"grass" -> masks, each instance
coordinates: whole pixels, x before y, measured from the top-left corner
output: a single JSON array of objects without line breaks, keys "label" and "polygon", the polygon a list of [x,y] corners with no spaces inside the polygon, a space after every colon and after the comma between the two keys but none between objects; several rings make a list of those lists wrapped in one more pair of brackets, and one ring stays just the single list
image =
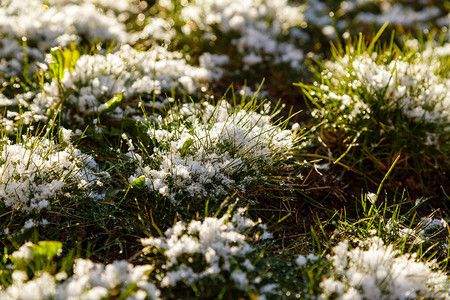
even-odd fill
[{"label": "grass", "polygon": [[[448,136],[446,128],[448,124],[447,116],[443,113],[443,119],[434,119],[425,115],[425,111],[417,116],[412,115],[410,111],[418,109],[416,105],[420,105],[421,91],[432,87],[434,80],[445,82],[449,67],[445,60],[430,61],[427,57],[421,58],[414,49],[397,46],[392,42],[384,48],[374,40],[369,44],[361,37],[352,44],[347,45],[345,50],[334,50],[332,55],[336,61],[324,66],[319,63],[319,68],[314,70],[318,80],[312,85],[298,84],[311,102],[312,115],[319,122],[324,122],[317,137],[316,147],[323,148],[322,155],[331,155],[334,164],[340,162],[352,168],[360,170],[372,180],[379,181],[387,170],[396,156],[402,155],[394,173],[394,180],[401,183],[418,196],[435,192],[440,193],[440,185],[445,186],[445,174],[449,164],[447,153]],[[414,65],[419,65],[424,62],[431,64],[435,79],[420,79],[409,87],[405,86],[404,76],[417,76],[418,70],[413,71]],[[434,98],[430,94],[427,104],[423,103],[423,107],[431,113],[438,112],[447,100],[445,92]],[[377,71],[369,71],[370,68],[387,68],[377,76],[384,76],[385,83],[377,82],[380,78],[372,77]],[[375,57],[373,65],[361,66],[371,60],[370,54],[374,46],[379,47],[371,57]],[[392,94],[403,88],[409,89],[406,93],[399,95]],[[424,184],[434,182],[434,187]]]},{"label": "grass", "polygon": [[[348,8],[349,3],[326,1],[321,10],[299,1],[227,3],[192,1],[145,1],[109,6],[99,0],[96,19],[89,23],[66,16],[67,37],[48,27],[29,27],[24,20],[35,12],[26,7],[5,14],[8,23],[25,25],[26,38],[0,26],[0,226],[0,241],[4,248],[0,265],[0,299],[160,299],[424,299],[449,298],[450,287],[448,273],[449,244],[448,207],[449,138],[448,95],[448,32],[437,20],[445,15],[446,2],[434,4],[439,13],[431,19],[402,24],[379,23],[386,8],[376,2]],[[50,1],[33,7],[56,26],[55,10],[64,15],[68,2],[59,6]],[[369,11],[380,18],[366,24],[362,16]],[[413,9],[424,12],[427,8],[416,4]],[[125,41],[111,40],[110,36],[122,36]],[[227,22],[227,8],[235,18]],[[427,34],[415,29],[427,26]]]}]

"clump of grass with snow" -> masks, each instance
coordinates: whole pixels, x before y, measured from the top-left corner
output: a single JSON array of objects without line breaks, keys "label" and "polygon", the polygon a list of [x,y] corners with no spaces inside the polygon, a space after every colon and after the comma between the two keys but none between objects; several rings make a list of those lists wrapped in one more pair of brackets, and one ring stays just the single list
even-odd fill
[{"label": "clump of grass with snow", "polygon": [[436,240],[436,233],[442,234],[447,224],[444,220],[425,218],[416,221],[417,216],[423,209],[420,202],[411,208],[405,198],[399,199],[381,198],[380,189],[377,194],[373,193],[363,194],[356,204],[360,209],[355,217],[348,216],[345,211],[335,215],[337,218],[336,227],[329,239],[325,237],[329,246],[306,256],[300,255],[296,260],[299,273],[309,282],[302,291],[305,299],[446,299],[450,296],[450,279],[446,272],[448,245],[448,235],[446,241]]},{"label": "clump of grass with snow", "polygon": [[12,263],[7,271],[2,269],[3,273],[0,275],[0,279],[4,287],[0,292],[0,299],[103,299],[117,297],[132,299],[159,299],[160,293],[154,284],[149,281],[149,274],[153,269],[151,265],[141,266],[135,266],[125,261],[115,261],[107,265],[94,262],[88,259],[74,259],[69,255],[57,261],[55,259],[62,255],[62,242],[42,241],[36,244],[29,242],[25,243],[16,251],[4,257],[4,262],[9,259]]},{"label": "clump of grass with snow", "polygon": [[277,111],[270,111],[269,103],[259,107],[253,101],[234,108],[225,100],[221,100],[215,106],[205,101],[200,105],[188,104],[172,109],[165,118],[159,118],[155,124],[150,124],[146,134],[149,141],[144,146],[152,152],[143,151],[144,157],[134,153],[129,154],[139,165],[134,175],[128,180],[133,183],[138,181],[154,192],[168,198],[174,204],[182,203],[183,199],[210,199],[215,201],[235,191],[244,192],[253,184],[266,180],[268,175],[282,168],[286,159],[290,156],[298,138],[297,133],[286,129],[286,122],[276,124],[272,122]]},{"label": "clump of grass with snow", "polygon": [[419,199],[414,202],[408,200],[405,190],[401,197],[389,197],[381,193],[382,189],[380,187],[377,194],[369,192],[361,195],[361,198],[356,202],[356,207],[360,207],[355,218],[346,217],[345,214],[340,216],[336,230],[333,234],[332,239],[339,241],[346,240],[352,241],[357,240],[366,240],[374,236],[381,238],[387,244],[392,245],[403,252],[423,254],[430,258],[434,258],[441,261],[446,259],[449,239],[449,228],[445,218],[437,218],[438,210],[425,217],[419,217],[426,210],[425,205],[426,200]]},{"label": "clump of grass with snow", "polygon": [[[142,239],[141,243],[145,246],[144,252],[151,262],[156,263],[156,268],[161,271],[156,272],[155,278],[160,281],[161,290],[166,294],[176,297],[186,293],[186,297],[193,292],[198,295],[213,297],[226,294],[245,295],[250,292],[257,294],[273,294],[279,286],[272,283],[268,284],[266,279],[255,271],[258,260],[257,248],[252,245],[273,236],[260,227],[258,235],[252,235],[250,231],[262,225],[244,216],[246,210],[241,208],[233,215],[227,213],[220,218],[214,217],[209,217],[201,221],[194,220],[188,223],[178,222],[172,227],[166,231],[164,237],[153,237]],[[196,288],[191,290],[191,286]]]},{"label": "clump of grass with snow", "polygon": [[116,51],[107,54],[81,55],[77,49],[53,49],[47,59],[50,70],[51,80],[43,84],[41,91],[20,94],[8,102],[4,101],[11,109],[16,106],[21,106],[23,113],[8,113],[10,123],[19,119],[26,123],[48,119],[54,111],[60,110],[64,118],[74,122],[83,122],[87,116],[108,112],[111,117],[122,120],[125,116],[135,114],[140,111],[137,107],[140,100],[149,109],[155,106],[159,108],[168,104],[167,97],[175,93],[179,95],[200,93],[201,87],[206,88],[207,84],[218,70],[210,70],[203,66],[190,66],[180,52],[171,52],[160,46],[156,46],[146,51],[137,51],[129,45],[123,45]]},{"label": "clump of grass with snow", "polygon": [[354,151],[360,151],[365,160],[370,160],[386,171],[393,158],[402,153],[414,168],[424,169],[435,168],[445,168],[446,160],[444,153],[448,150],[450,127],[450,81],[447,76],[449,71],[447,44],[440,46],[431,41],[423,45],[414,40],[408,41],[402,50],[393,44],[383,47],[374,41],[368,46],[361,37],[354,45],[348,45],[345,51],[334,51],[334,60],[326,62],[316,71],[317,81],[312,85],[299,84],[312,103],[311,116],[317,120],[325,123],[316,136],[319,144],[331,149],[339,160],[347,155],[347,163],[361,161],[361,156]]},{"label": "clump of grass with snow", "polygon": [[395,1],[389,0],[360,1],[356,0],[347,1],[343,0],[335,1],[331,3],[323,0],[308,0],[308,8],[305,12],[305,17],[310,24],[322,28],[322,33],[331,37],[336,34],[335,29],[342,33],[349,30],[352,35],[362,30],[366,32],[378,30],[385,22],[389,22],[398,31],[402,33],[414,30],[428,30],[448,26],[448,10],[443,1],[423,1],[411,3],[409,0],[399,0]]},{"label": "clump of grass with snow", "polygon": [[[229,62],[235,69],[252,71],[265,70],[261,66],[269,65],[276,66],[283,65],[292,71],[300,71],[303,67],[304,53],[296,44],[304,42],[308,37],[298,26],[304,22],[303,11],[305,7],[290,3],[286,0],[280,1],[267,0],[261,1],[250,0],[238,1],[233,0],[221,1],[213,1],[195,0],[180,4],[169,1],[159,1],[155,8],[158,13],[154,18],[150,19],[141,34],[147,34],[162,42],[177,47],[183,44],[192,55],[199,55],[205,53],[212,53],[229,57]],[[235,73],[231,68],[227,68],[230,74]]]},{"label": "clump of grass with snow", "polygon": [[378,237],[373,237],[360,242],[358,247],[350,248],[347,239],[332,249],[334,254],[328,258],[332,261],[331,276],[323,279],[320,285],[323,289],[319,299],[416,299],[420,298],[433,299],[447,299],[449,295],[449,279],[438,267],[434,261],[422,262],[416,254],[402,254],[391,245],[387,245]]},{"label": "clump of grass with snow", "polygon": [[52,1],[30,0],[23,1],[11,0],[5,0],[0,8],[0,76],[8,78],[20,75],[23,71],[28,72],[27,68],[31,66],[30,71],[34,71],[36,61],[41,63],[44,56],[42,52],[51,47],[60,46],[66,46],[72,43],[87,44],[91,42],[104,43],[132,43],[138,38],[130,32],[129,27],[136,21],[136,17],[140,10],[139,6],[132,0],[108,1],[99,0],[95,1]]},{"label": "clump of grass with snow", "polygon": [[[138,8],[131,0],[119,1],[120,5],[111,6],[111,2],[103,1],[77,1],[77,3],[72,1],[51,1],[27,0],[28,1],[7,0],[1,8],[0,13],[2,16],[0,24],[0,31],[2,34],[10,37],[19,38],[25,37],[39,47],[45,49],[45,47],[64,46],[72,42],[79,42],[82,38],[106,40],[121,42],[130,42],[126,26],[123,21],[126,19],[126,13],[135,12]],[[122,18],[118,17],[122,13]]]},{"label": "clump of grass with snow", "polygon": [[164,237],[149,237],[141,240],[144,249],[140,252],[142,265],[133,265],[125,260],[115,261],[109,264],[96,263],[88,259],[73,258],[73,254],[62,256],[62,242],[43,241],[36,243],[28,242],[9,255],[5,254],[0,264],[0,282],[4,288],[0,292],[0,299],[23,299],[39,297],[41,299],[102,299],[116,297],[131,299],[154,299],[178,297],[182,295],[186,297],[211,297],[261,295],[275,295],[279,286],[268,278],[267,273],[261,274],[258,270],[268,267],[260,262],[262,257],[261,248],[272,235],[266,231],[266,226],[245,217],[245,209],[240,208],[233,215],[230,210],[221,217],[207,217],[202,221],[178,222],[167,230]]},{"label": "clump of grass with snow", "polygon": [[18,136],[15,143],[5,136],[0,139],[0,199],[7,207],[26,212],[39,212],[50,207],[51,203],[56,200],[58,195],[62,195],[66,188],[71,187],[87,191],[91,196],[95,196],[90,189],[100,182],[99,169],[93,157],[82,153],[70,142],[71,130],[61,129],[61,135],[65,140],[60,144],[48,137]]}]

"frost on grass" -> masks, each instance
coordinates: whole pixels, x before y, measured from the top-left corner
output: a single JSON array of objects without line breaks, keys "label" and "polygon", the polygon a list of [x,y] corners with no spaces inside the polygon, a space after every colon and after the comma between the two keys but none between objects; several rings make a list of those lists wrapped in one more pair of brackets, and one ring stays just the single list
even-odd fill
[{"label": "frost on grass", "polygon": [[[419,57],[410,61],[392,60],[387,64],[377,61],[377,57],[374,53],[372,56],[364,55],[351,59],[347,56],[336,64],[328,63],[328,70],[333,73],[331,81],[335,83],[351,71],[349,81],[354,89],[362,87],[369,95],[373,94],[385,100],[382,109],[392,110],[399,107],[405,115],[418,121],[422,120],[427,123],[446,124],[450,123],[450,80],[445,77],[446,73],[440,75],[444,62],[432,57]],[[342,94],[341,104],[344,110],[353,104],[364,101],[360,98],[349,99]],[[371,112],[364,109],[364,103],[357,107],[348,115],[351,118],[366,111]],[[334,99],[340,98],[329,92],[328,97]]]},{"label": "frost on grass", "polygon": [[[209,69],[203,66],[190,66],[181,53],[168,51],[162,47],[156,46],[147,51],[138,51],[128,45],[123,45],[119,50],[108,54],[83,55],[77,60],[73,70],[66,69],[61,84],[67,98],[64,101],[65,108],[63,112],[64,116],[80,122],[88,115],[101,112],[107,109],[107,102],[117,94],[122,93],[125,101],[131,106],[123,105],[115,108],[111,113],[114,117],[122,119],[124,115],[135,113],[141,110],[137,107],[141,98],[145,105],[152,105],[154,93],[159,101],[166,99],[166,95],[171,96],[173,91],[179,94],[185,93],[192,94],[200,92],[200,88],[206,84],[220,69]],[[22,114],[11,115],[9,119],[20,120],[28,124],[34,120],[46,120],[48,111],[57,106],[62,96],[57,80],[55,79],[50,83],[45,84],[42,92],[36,94],[30,93],[18,95],[13,103],[28,109]],[[216,66],[210,63],[210,67],[214,68]],[[50,56],[47,60],[52,63]]]},{"label": "frost on grass", "polygon": [[[162,288],[179,288],[194,285],[201,289],[203,293],[212,293],[219,292],[225,284],[238,290],[245,291],[249,289],[256,291],[262,286],[262,279],[257,277],[254,271],[256,267],[255,263],[251,261],[251,254],[257,250],[250,243],[252,239],[248,232],[258,224],[244,216],[245,210],[241,208],[232,216],[228,213],[220,218],[210,217],[202,221],[192,221],[188,224],[179,222],[165,232],[165,236],[157,238],[153,237],[142,239],[141,243],[145,246],[144,251],[149,257],[157,255],[164,267],[158,276]],[[278,286],[274,285],[267,293],[271,293]]]},{"label": "frost on grass", "polygon": [[[71,42],[78,42],[82,38],[106,40],[114,40],[120,42],[127,42],[129,38],[126,30],[126,26],[120,20],[121,18],[126,20],[126,13],[136,9],[133,5],[133,1],[129,0],[121,1],[56,1],[26,0],[6,0],[2,5],[0,12],[0,32],[10,37],[20,38],[25,37],[31,42],[35,42],[37,46],[45,48],[46,47],[59,45],[64,46]],[[116,2],[116,6],[110,6],[112,2]],[[120,19],[120,13],[124,14]]]},{"label": "frost on grass", "polygon": [[[0,290],[0,299],[46,299],[50,300],[65,299],[89,299],[96,300],[113,298],[119,296],[129,299],[159,299],[160,292],[153,283],[149,282],[148,275],[152,270],[152,265],[140,266],[134,266],[125,261],[116,261],[110,264],[105,265],[100,263],[95,263],[87,259],[76,259],[73,266],[73,274],[69,277],[65,270],[55,274],[43,270],[35,272],[33,277],[28,278],[30,274],[19,268],[12,271],[12,284],[5,289]],[[43,259],[37,256],[35,251],[32,250],[37,246],[30,242],[21,246],[17,251],[12,253],[15,265],[20,266],[24,266],[35,260]]]},{"label": "frost on grass", "polygon": [[402,254],[390,245],[385,245],[379,237],[372,237],[365,241],[361,241],[359,247],[349,248],[349,241],[343,241],[333,248],[334,255],[330,257],[332,261],[331,276],[322,280],[320,285],[322,289],[321,299],[417,299],[449,299],[449,290],[448,277],[441,271],[437,267],[433,261],[427,262],[419,261],[416,254]]},{"label": "frost on grass", "polygon": [[205,102],[203,106],[185,105],[173,110],[167,117],[159,120],[158,124],[150,127],[147,133],[149,138],[154,142],[153,154],[145,159],[135,154],[129,154],[140,165],[135,174],[129,179],[130,183],[142,177],[147,187],[162,195],[167,197],[174,203],[180,203],[184,197],[195,198],[210,198],[214,200],[233,190],[244,191],[251,184],[276,170],[289,155],[297,137],[291,130],[283,130],[282,126],[272,124],[268,105],[263,106],[268,111],[259,113],[251,107],[232,109],[228,102],[222,100],[215,106]]},{"label": "frost on grass", "polygon": [[84,259],[76,259],[74,266],[74,274],[64,282],[58,285],[56,289],[55,299],[103,299],[111,297],[118,294],[123,294],[127,295],[127,299],[158,299],[159,291],[154,284],[148,281],[148,275],[153,269],[152,265],[138,266],[134,266],[125,261],[116,261],[107,265],[97,263]]},{"label": "frost on grass", "polygon": [[448,13],[439,2],[429,0],[419,1],[412,2],[408,0],[399,0],[395,1],[387,0],[356,0],[334,1],[332,5],[323,0],[309,0],[307,9],[304,14],[308,22],[322,29],[322,33],[326,36],[329,29],[332,34],[331,38],[335,39],[335,27],[340,32],[349,30],[353,33],[360,32],[363,27],[361,25],[369,26],[372,28],[376,28],[387,22],[392,25],[401,26],[408,29],[415,29],[422,30],[428,28],[448,26]]},{"label": "frost on grass", "polygon": [[49,207],[51,203],[57,196],[62,194],[65,187],[73,186],[82,190],[86,190],[90,194],[89,188],[93,187],[99,181],[97,164],[91,156],[83,154],[72,145],[64,147],[47,138],[31,137],[23,136],[19,142],[13,143],[4,136],[0,141],[0,199],[8,207],[27,212],[38,212]]},{"label": "frost on grass", "polygon": [[67,71],[62,83],[65,88],[74,90],[74,94],[69,97],[69,102],[75,105],[78,111],[82,113],[99,110],[99,106],[116,94],[123,92],[126,98],[134,97],[136,101],[141,97],[147,100],[151,99],[154,93],[164,96],[164,94],[171,95],[172,89],[190,94],[197,92],[202,82],[206,82],[210,77],[209,71],[202,67],[196,67],[189,65],[181,53],[168,51],[162,47],[155,47],[147,51],[137,51],[128,45],[124,45],[116,52],[105,55],[81,56],[72,72]]},{"label": "frost on grass", "polygon": [[442,10],[438,5],[434,6],[432,1],[421,1],[421,3],[415,7],[411,6],[407,1],[399,1],[400,3],[396,1],[371,1],[376,3],[378,12],[360,11],[358,12],[356,17],[359,22],[365,24],[375,24],[380,26],[387,22],[399,25],[406,27],[422,29],[427,27],[426,23],[437,23],[438,26],[444,26],[444,16],[445,10]]},{"label": "frost on grass", "polygon": [[352,132],[371,131],[373,141],[373,135],[382,137],[388,134],[401,135],[407,130],[414,130],[414,135],[422,145],[433,145],[438,144],[439,136],[445,136],[450,130],[450,79],[448,79],[448,60],[449,56],[448,45],[438,46],[428,42],[418,54],[419,46],[417,41],[409,41],[403,52],[388,51],[369,53],[363,50],[358,56],[355,49],[333,61],[325,62],[325,68],[321,71],[320,78],[321,84],[317,83],[309,89],[309,94],[314,101],[323,104],[323,108],[319,108],[311,112],[313,116],[327,121],[330,125],[338,130],[344,129]]},{"label": "frost on grass", "polygon": [[[348,115],[350,120],[358,115],[371,112],[369,107],[370,103],[365,103],[364,95],[359,95],[358,90],[362,88],[367,95],[373,95],[383,102],[382,109],[391,110],[399,107],[404,114],[411,118],[429,123],[446,124],[450,122],[449,110],[450,104],[450,80],[445,77],[442,69],[446,67],[440,59],[429,54],[425,57],[420,55],[411,59],[398,59],[380,63],[377,53],[371,55],[365,54],[352,58],[345,55],[340,61],[327,63],[327,71],[332,73],[327,75],[330,80],[331,86],[325,86],[325,90],[331,89],[329,93],[323,93],[324,99],[337,100],[341,103],[340,110],[352,109]],[[339,95],[334,93],[333,89],[341,87],[341,80],[347,77],[345,81],[356,95]]]},{"label": "frost on grass", "polygon": [[[232,57],[234,63],[239,58],[241,66],[248,70],[261,63],[284,64],[295,70],[301,69],[304,55],[302,51],[295,46],[297,41],[305,37],[304,33],[297,28],[304,21],[302,7],[291,5],[287,0],[250,0],[238,1],[234,0],[218,1],[197,0],[190,1],[183,6],[177,5],[170,1],[159,1],[159,10],[166,11],[171,18],[164,18],[158,17],[151,20],[141,34],[147,34],[167,43],[178,39],[194,41],[197,39],[209,44],[210,46],[202,45],[200,51],[205,52],[209,48],[216,51],[212,46],[216,44],[235,50],[238,55]],[[227,53],[226,49],[222,49],[223,54]]]},{"label": "frost on grass", "polygon": [[61,258],[63,267],[58,269],[56,257],[62,254],[62,243],[45,241],[35,244],[28,242],[22,245],[18,250],[7,256],[11,263],[2,275],[2,279],[6,279],[6,285],[0,291],[0,299],[110,299],[114,298],[125,299],[142,299],[179,298],[183,295],[192,295],[193,286],[203,295],[213,297],[220,295],[225,285],[228,293],[235,295],[247,295],[249,290],[258,295],[273,295],[278,288],[278,284],[272,283],[267,275],[256,271],[258,254],[263,236],[270,235],[259,222],[255,222],[244,216],[246,210],[241,208],[233,215],[226,213],[222,218],[210,217],[202,221],[192,221],[188,224],[179,222],[167,230],[164,237],[151,237],[142,239],[143,248],[143,257],[150,263],[141,265],[133,265],[123,260],[107,264],[96,263],[88,259],[75,259],[73,265],[70,259]]},{"label": "frost on grass", "polygon": [[[127,32],[126,22],[139,11],[133,0],[108,1],[100,0],[85,0],[81,1],[59,0],[46,1],[38,0],[5,0],[0,7],[0,72],[9,77],[16,76],[22,72],[25,60],[24,55],[32,64],[36,61],[42,61],[43,55],[41,51],[53,46],[65,46],[71,43],[80,43],[87,40],[94,41],[114,41],[120,43],[133,42],[134,35]],[[22,40],[28,44],[24,52],[22,46]],[[34,66],[30,69],[34,72]]]}]

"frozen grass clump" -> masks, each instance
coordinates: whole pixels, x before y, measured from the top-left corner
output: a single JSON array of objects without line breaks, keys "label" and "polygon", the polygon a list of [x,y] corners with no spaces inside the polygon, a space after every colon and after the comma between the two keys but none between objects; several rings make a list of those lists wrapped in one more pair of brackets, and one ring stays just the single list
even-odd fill
[{"label": "frozen grass clump", "polygon": [[[72,42],[78,42],[82,39],[116,41],[120,43],[129,42],[130,35],[127,34],[127,28],[123,22],[127,18],[126,14],[136,9],[132,0],[120,1],[113,1],[118,4],[109,8],[110,1],[51,1],[31,0],[22,1],[14,0],[5,0],[0,9],[0,34],[8,37],[21,39],[23,37],[27,38],[30,43],[39,48],[44,49],[48,47],[58,46],[65,46]],[[117,12],[116,8],[122,10]]]},{"label": "frozen grass clump", "polygon": [[0,199],[8,207],[26,212],[39,212],[44,209],[49,208],[52,201],[62,194],[65,188],[72,187],[82,190],[87,190],[87,194],[95,195],[89,189],[95,186],[100,181],[98,166],[92,157],[82,153],[71,144],[62,146],[47,138],[22,136],[15,144],[5,137],[0,139]]},{"label": "frozen grass clump", "polygon": [[[322,279],[319,285],[320,291],[315,299],[448,299],[450,295],[450,280],[446,273],[447,247],[441,247],[449,243],[444,237],[440,246],[437,242],[436,227],[442,233],[443,226],[447,225],[445,221],[428,218],[416,220],[418,214],[425,209],[420,204],[410,207],[405,196],[399,199],[385,197],[372,193],[362,195],[356,206],[361,208],[356,218],[352,219],[340,214],[338,218],[338,224],[331,238],[335,246],[329,249],[333,255],[321,255],[319,262],[323,267],[318,269]],[[434,234],[433,239],[419,237],[428,227]],[[305,258],[300,258],[297,262],[307,267],[311,265]]]},{"label": "frozen grass clump", "polygon": [[[450,81],[447,77],[449,69],[445,62],[449,55],[433,55],[433,50],[429,49],[425,55],[406,53],[404,57],[397,58],[391,53],[365,53],[358,56],[346,55],[337,61],[325,63],[324,77],[326,85],[322,86],[326,91],[316,95],[324,102],[333,102],[341,104],[337,108],[344,113],[343,118],[347,118],[350,122],[354,119],[367,118],[376,113],[375,109],[383,110],[389,112],[394,112],[398,109],[407,117],[417,122],[422,122],[426,124],[435,124],[442,127],[446,131],[450,130],[450,110]],[[344,94],[345,87],[349,87],[349,92]]]},{"label": "frozen grass clump", "polygon": [[123,45],[118,51],[105,55],[84,55],[79,58],[72,72],[67,71],[62,83],[65,88],[74,90],[74,95],[69,97],[69,101],[75,105],[81,113],[93,110],[102,103],[116,94],[123,92],[125,98],[140,97],[147,100],[152,99],[153,92],[165,98],[164,94],[171,95],[172,89],[190,94],[198,92],[202,82],[207,82],[210,78],[209,71],[202,67],[191,66],[180,52],[170,52],[162,47],[155,47],[147,51],[138,51],[127,45]]},{"label": "frozen grass clump", "polygon": [[135,35],[129,32],[129,27],[135,28],[136,16],[139,12],[139,8],[133,0],[109,1],[100,0],[96,1],[73,1],[67,0],[61,1],[23,0],[4,0],[0,8],[0,77],[9,78],[23,74],[27,77],[33,74],[37,62],[43,62],[43,52],[51,47],[60,46],[67,46],[72,43],[82,44],[111,42],[118,43],[133,43],[136,39]]},{"label": "frozen grass clump", "polygon": [[[303,90],[313,104],[311,114],[316,120],[325,122],[320,131],[316,135],[317,143],[331,150],[341,159],[345,157],[346,164],[353,164],[363,158],[373,162],[385,172],[394,158],[401,153],[406,156],[407,161],[415,168],[423,170],[437,169],[443,174],[448,165],[448,159],[445,154],[449,146],[450,120],[450,98],[449,59],[448,44],[437,46],[433,41],[422,45],[415,40],[408,41],[402,50],[392,44],[384,48],[379,44],[366,45],[361,38],[354,46],[348,44],[346,52],[334,51],[335,59],[324,63],[316,72],[317,80],[314,84],[308,86],[301,84]],[[368,164],[360,164],[362,168],[366,168]],[[371,50],[376,47],[376,51]]]},{"label": "frozen grass clump", "polygon": [[119,295],[123,297],[126,295],[127,299],[158,299],[160,293],[154,284],[148,281],[148,275],[153,269],[152,265],[135,266],[125,261],[114,261],[113,263],[106,265],[99,263],[95,263],[90,260],[84,259],[77,259],[74,264],[73,275],[56,287],[55,299],[103,299]]},{"label": "frozen grass clump", "polygon": [[[138,51],[128,45],[123,45],[119,50],[106,54],[82,55],[76,59],[76,51],[63,51],[64,55],[70,55],[75,58],[72,66],[66,64],[63,76],[59,83],[56,77],[49,83],[44,84],[43,91],[35,95],[17,95],[16,100],[24,107],[29,108],[20,117],[29,122],[33,120],[46,119],[48,113],[58,107],[62,102],[63,97],[64,107],[63,114],[65,118],[80,122],[87,116],[97,113],[101,113],[110,108],[107,102],[121,92],[123,96],[123,103],[118,103],[111,111],[111,115],[116,118],[121,119],[126,115],[141,111],[137,107],[141,98],[146,106],[154,105],[153,97],[156,96],[157,100],[162,101],[174,91],[179,95],[185,93],[193,94],[200,92],[200,88],[206,85],[217,70],[211,71],[202,66],[197,67],[189,65],[181,53],[168,51],[162,47],[156,46],[147,51]],[[55,52],[60,50],[54,50],[53,57],[49,57],[49,65],[60,63],[55,61]]]},{"label": "frozen grass clump", "polygon": [[[291,130],[284,130],[284,124],[275,125],[271,122],[275,113],[269,114],[270,107],[267,103],[261,108],[252,103],[242,107],[232,108],[227,101],[222,100],[215,106],[205,102],[201,105],[186,104],[171,111],[167,117],[159,119],[157,123],[149,128],[147,134],[151,142],[148,146],[154,152],[149,156],[141,157],[135,154],[129,153],[140,166],[129,181],[144,180],[147,187],[159,194],[168,198],[174,203],[179,203],[186,197],[190,199],[199,198],[216,200],[234,190],[244,192],[250,185],[262,180],[266,180],[266,176],[279,170],[291,153],[297,137]],[[256,109],[262,109],[260,114]]]},{"label": "frozen grass clump", "polygon": [[448,26],[448,10],[444,1],[431,1],[429,0],[412,2],[407,0],[376,0],[362,1],[358,0],[340,1],[335,1],[331,3],[321,0],[309,0],[309,5],[304,14],[307,21],[314,25],[322,28],[325,35],[327,28],[331,27],[331,31],[334,36],[335,32],[331,26],[334,25],[341,32],[345,30],[354,34],[362,30],[366,32],[369,30],[375,31],[386,22],[394,26],[401,32],[416,30],[431,29],[437,27]]},{"label": "frozen grass clump", "polygon": [[445,5],[438,3],[434,3],[431,1],[423,1],[415,7],[406,1],[373,1],[372,7],[370,5],[366,5],[367,8],[372,8],[372,11],[364,11],[364,8],[360,6],[356,18],[357,21],[364,24],[374,24],[380,26],[386,22],[420,30],[429,27],[429,25],[434,23],[438,26],[445,26],[444,20],[445,16]]},{"label": "frozen grass clump", "polygon": [[141,34],[148,35],[167,43],[172,42],[175,46],[181,41],[188,44],[193,51],[200,53],[210,52],[228,55],[234,64],[239,64],[238,69],[253,70],[255,66],[266,64],[276,65],[283,64],[296,71],[302,69],[303,51],[296,47],[297,42],[307,37],[298,27],[304,20],[301,6],[291,5],[287,0],[279,1],[268,0],[260,1],[251,0],[237,1],[233,0],[221,1],[213,1],[195,0],[181,5],[168,1],[160,1],[157,6],[158,12],[163,11],[156,18],[148,20],[148,24]]},{"label": "frozen grass clump", "polygon": [[323,279],[320,285],[323,290],[320,299],[416,299],[420,298],[433,299],[449,299],[449,291],[448,277],[441,271],[437,267],[433,261],[425,262],[419,261],[416,254],[402,254],[390,245],[386,245],[379,237],[373,237],[364,241],[360,241],[359,246],[351,249],[347,240],[343,241],[333,248],[333,255],[328,258],[332,261],[331,276]]},{"label": "frozen grass clump", "polygon": [[279,285],[271,281],[270,275],[259,272],[268,266],[260,261],[263,255],[260,251],[266,239],[273,237],[260,222],[255,222],[244,216],[246,209],[240,208],[232,215],[230,211],[220,218],[208,217],[201,221],[192,221],[187,224],[179,222],[165,232],[165,237],[149,237],[141,240],[144,249],[140,253],[142,265],[133,265],[124,260],[116,261],[108,264],[96,263],[88,259],[74,258],[73,252],[62,257],[62,242],[44,241],[36,243],[28,242],[9,255],[5,254],[0,265],[0,281],[3,287],[0,291],[0,299],[108,299],[112,298],[129,299],[143,299],[178,298],[182,297],[189,298],[203,296],[215,298],[225,293],[231,297],[254,295],[276,295]]},{"label": "frozen grass clump", "polygon": [[270,294],[277,289],[277,284],[272,284],[264,287],[263,280],[255,270],[257,265],[254,261],[256,249],[252,244],[255,239],[250,235],[250,230],[259,224],[244,216],[245,209],[240,208],[233,216],[228,213],[221,218],[209,217],[202,221],[192,221],[188,224],[178,222],[165,232],[165,236],[157,238],[153,237],[142,239],[145,255],[155,263],[158,268],[162,265],[161,272],[156,274],[156,278],[160,281],[161,289],[169,294],[174,292],[178,296],[190,291],[185,287],[194,286],[199,289],[200,295],[209,295],[213,297],[224,291],[225,287],[237,294],[250,291]]},{"label": "frozen grass clump", "polygon": [[[62,244],[58,242],[40,242],[36,244],[27,242],[9,256],[13,264],[13,270],[8,270],[11,274],[10,283],[4,289],[0,290],[0,299],[62,299],[107,299],[117,297],[129,299],[159,299],[160,292],[153,283],[149,282],[149,274],[152,270],[152,265],[140,266],[134,266],[125,261],[116,261],[106,265],[99,263],[95,263],[87,259],[75,259],[73,265],[68,265],[70,260],[66,261],[65,267],[58,272],[55,271],[57,266],[51,259],[61,254]],[[68,275],[69,269],[73,269],[72,276]]]}]

